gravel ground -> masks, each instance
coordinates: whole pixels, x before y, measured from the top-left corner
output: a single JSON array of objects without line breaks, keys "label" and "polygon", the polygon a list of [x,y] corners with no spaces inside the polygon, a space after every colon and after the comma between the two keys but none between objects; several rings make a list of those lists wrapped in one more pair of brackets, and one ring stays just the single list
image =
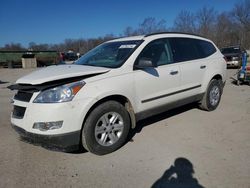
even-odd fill
[{"label": "gravel ground", "polygon": [[[19,137],[11,127],[10,122],[10,114],[12,107],[9,101],[14,93],[5,88],[18,78],[32,71],[32,69],[0,69],[0,187],[79,187],[86,187],[143,188],[151,187],[157,181],[155,185],[173,188],[171,183],[175,182],[182,183],[182,174],[194,188],[200,186],[208,188],[250,188],[250,86],[246,85],[238,86],[232,84],[229,78],[226,83],[221,103],[217,110],[212,112],[201,111],[192,105],[176,109],[140,122],[131,140],[123,147],[114,153],[103,156],[97,156],[87,152],[83,153],[66,153],[50,150],[21,141]],[[231,68],[228,72],[228,77],[232,76],[237,70]],[[170,182],[166,176],[173,176]],[[179,175],[177,178],[175,171]],[[161,178],[164,173],[165,178]]]}]

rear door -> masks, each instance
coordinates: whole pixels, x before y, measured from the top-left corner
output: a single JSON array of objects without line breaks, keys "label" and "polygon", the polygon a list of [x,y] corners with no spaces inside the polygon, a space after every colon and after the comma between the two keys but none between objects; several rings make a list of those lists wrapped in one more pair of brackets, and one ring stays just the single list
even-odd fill
[{"label": "rear door", "polygon": [[181,74],[181,89],[183,97],[183,98],[195,95],[199,93],[200,94],[202,81],[207,67],[206,62],[203,58],[202,60],[202,54],[196,43],[198,41],[197,39],[185,38],[171,38],[170,41],[171,46],[173,54],[174,60],[179,65]]}]

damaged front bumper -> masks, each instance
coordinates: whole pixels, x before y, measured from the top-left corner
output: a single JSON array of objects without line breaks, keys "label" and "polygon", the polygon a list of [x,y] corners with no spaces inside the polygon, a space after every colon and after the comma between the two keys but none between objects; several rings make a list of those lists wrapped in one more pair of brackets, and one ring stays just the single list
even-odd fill
[{"label": "damaged front bumper", "polygon": [[97,99],[76,95],[73,101],[58,103],[35,103],[33,102],[40,92],[57,86],[62,84],[69,83],[76,80],[82,79],[82,77],[78,78],[75,78],[53,81],[46,83],[36,85],[26,84],[20,84],[20,83],[9,86],[9,89],[13,90],[17,90],[13,100],[13,109],[11,115],[11,123],[14,129],[26,140],[37,145],[40,145],[49,148],[58,149],[64,151],[73,151],[79,149],[81,138],[82,125],[84,118],[91,106]]},{"label": "damaged front bumper", "polygon": [[43,135],[31,133],[13,124],[12,125],[12,126],[24,140],[36,145],[39,145],[46,148],[58,150],[66,152],[69,152],[78,150],[80,145],[80,137],[81,131],[77,131],[63,134],[53,135]]}]

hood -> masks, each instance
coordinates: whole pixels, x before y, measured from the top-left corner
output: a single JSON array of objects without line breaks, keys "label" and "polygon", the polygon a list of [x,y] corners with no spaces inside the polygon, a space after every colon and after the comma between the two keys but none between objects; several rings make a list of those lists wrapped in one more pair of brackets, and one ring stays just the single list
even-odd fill
[{"label": "hood", "polygon": [[36,85],[52,81],[58,80],[83,76],[94,74],[98,74],[107,72],[111,69],[101,67],[87,66],[81,65],[77,65],[71,64],[73,65],[61,65],[57,66],[57,65],[47,67],[33,72],[17,80],[16,83],[21,84],[27,84]]}]

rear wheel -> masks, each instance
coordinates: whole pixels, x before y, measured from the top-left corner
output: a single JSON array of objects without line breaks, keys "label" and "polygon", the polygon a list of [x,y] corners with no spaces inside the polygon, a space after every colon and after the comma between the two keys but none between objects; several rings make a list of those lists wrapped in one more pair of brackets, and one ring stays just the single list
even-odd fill
[{"label": "rear wheel", "polygon": [[222,92],[223,88],[222,86],[222,82],[223,81],[214,79],[212,80],[211,80],[207,89],[206,93],[205,93],[201,102],[200,107],[204,110],[208,111],[212,111],[216,109],[220,102]]},{"label": "rear wheel", "polygon": [[130,120],[129,115],[127,111],[122,104],[115,101],[108,101],[98,106],[90,113],[85,122],[82,132],[82,141],[83,147],[89,151],[98,155],[102,155],[110,153],[116,150],[122,146],[125,142],[130,128]]}]

